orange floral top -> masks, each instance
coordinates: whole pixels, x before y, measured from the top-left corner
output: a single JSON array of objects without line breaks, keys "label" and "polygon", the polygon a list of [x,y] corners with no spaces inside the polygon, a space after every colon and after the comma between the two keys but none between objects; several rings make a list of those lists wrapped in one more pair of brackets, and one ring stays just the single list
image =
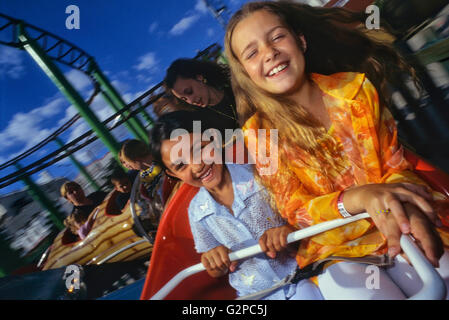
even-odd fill
[{"label": "orange floral top", "polygon": [[[380,108],[377,91],[364,74],[345,72],[328,76],[317,74],[311,74],[311,79],[319,86],[323,93],[323,99],[332,123],[329,133],[337,142],[344,170],[340,171],[330,171],[325,175],[320,171],[304,165],[304,160],[309,156],[298,147],[287,144],[280,136],[278,149],[283,151],[283,157],[278,157],[277,171],[269,175],[260,175],[264,183],[273,195],[279,212],[290,224],[299,228],[342,217],[337,208],[337,198],[341,191],[351,186],[372,183],[387,183],[408,182],[424,184],[411,170],[411,166],[404,157],[402,148],[397,145],[397,131],[395,122],[387,108]],[[301,241],[297,256],[297,263],[302,267],[331,255],[351,257],[360,257],[369,254],[382,254],[386,252],[386,240],[370,220],[362,220]],[[246,144],[260,144],[262,139],[268,139],[269,135],[262,137],[251,133],[261,129],[270,129],[268,121],[264,120],[256,112],[243,126]],[[260,172],[267,164],[260,163],[256,160],[256,169]],[[446,236],[442,238],[448,240],[449,232],[446,227]],[[252,154],[253,159],[258,159],[256,154]]]}]

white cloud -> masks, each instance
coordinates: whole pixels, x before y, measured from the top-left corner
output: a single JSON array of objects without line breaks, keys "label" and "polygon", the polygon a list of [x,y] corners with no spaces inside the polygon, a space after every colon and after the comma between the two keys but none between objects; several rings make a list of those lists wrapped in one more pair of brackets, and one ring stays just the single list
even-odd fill
[{"label": "white cloud", "polygon": [[[16,156],[45,139],[63,124],[77,114],[77,109],[58,94],[53,97],[46,100],[43,105],[28,112],[17,112],[9,122],[4,130],[0,131],[0,140],[1,144],[0,153],[0,163],[3,163]],[[65,143],[71,142],[91,129],[85,120],[81,118],[61,137]],[[91,104],[91,108],[97,116],[100,121],[103,121],[115,112],[99,94]],[[78,160],[84,163],[92,162],[92,156],[97,156],[92,148],[105,148],[102,141],[99,140],[75,153]],[[128,102],[133,100],[144,92],[135,92],[129,91],[130,87],[125,83],[116,80],[111,83],[119,90],[124,93],[122,96]],[[117,140],[123,140],[125,136],[129,136],[130,134],[125,126],[121,125],[112,132]],[[79,88],[84,88],[86,93],[87,82],[83,82],[83,78],[74,73],[66,73]],[[149,61],[151,56],[147,54],[141,58],[141,68],[145,64],[147,68],[154,66],[156,60],[154,54],[152,57],[153,62]],[[38,152],[34,155],[40,157],[49,153],[43,149],[43,154]],[[69,163],[67,158],[57,164]]]},{"label": "white cloud", "polygon": [[170,34],[175,36],[183,34],[186,30],[192,26],[199,18],[199,15],[195,14],[190,16],[189,16],[182,19],[172,27],[172,28],[169,32]]},{"label": "white cloud", "polygon": [[66,101],[64,98],[60,97],[56,98],[45,105],[32,110],[29,113],[34,116],[36,116],[42,120],[45,119],[49,118],[57,114],[61,111],[63,105]]},{"label": "white cloud", "polygon": [[136,76],[136,80],[141,83],[150,83],[154,81],[155,80],[151,77],[150,77],[143,75],[139,74]]},{"label": "white cloud", "polygon": [[69,106],[69,107],[65,109],[65,115],[62,119],[58,121],[58,125],[61,126],[64,124],[77,114],[78,112],[74,106],[72,105]]},{"label": "white cloud", "polygon": [[2,147],[6,148],[18,145],[25,145],[25,149],[26,149],[36,144],[50,135],[56,128],[40,128],[43,122],[50,119],[60,112],[65,102],[64,98],[55,98],[48,103],[40,107],[34,109],[26,113],[20,112],[15,114],[4,130],[0,132],[0,141],[2,141]]},{"label": "white cloud", "polygon": [[202,0],[197,0],[195,6],[195,10],[196,10],[201,13],[207,13],[208,9],[204,1]]},{"label": "white cloud", "polygon": [[134,68],[140,71],[146,70],[151,71],[155,71],[157,70],[157,66],[159,62],[156,58],[156,54],[153,52],[149,52],[144,55],[139,57],[138,60],[138,64],[134,66]]},{"label": "white cloud", "polygon": [[128,91],[130,88],[129,84],[126,83],[119,80],[114,80],[112,81],[111,82],[112,86],[120,93]]},{"label": "white cloud", "polygon": [[25,68],[23,64],[23,60],[24,52],[15,48],[4,46],[0,46],[0,77],[5,76],[9,77],[13,79],[18,79],[22,77],[25,72]]},{"label": "white cloud", "polygon": [[88,124],[82,119],[78,120],[75,125],[71,127],[71,129],[69,137],[67,141],[68,142],[70,142],[77,138],[85,133],[90,130],[90,128]]},{"label": "white cloud", "polygon": [[88,86],[92,84],[91,80],[83,73],[81,71],[74,69],[71,70],[64,74],[65,76],[68,80],[78,91],[82,91]]},{"label": "white cloud", "polygon": [[158,22],[154,22],[150,25],[149,30],[149,32],[152,33],[156,30],[159,25]]}]

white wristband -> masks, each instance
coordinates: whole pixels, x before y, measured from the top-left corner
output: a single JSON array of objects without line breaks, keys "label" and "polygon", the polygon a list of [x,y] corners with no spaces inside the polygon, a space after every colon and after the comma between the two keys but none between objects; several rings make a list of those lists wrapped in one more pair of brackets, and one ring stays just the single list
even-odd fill
[{"label": "white wristband", "polygon": [[339,211],[341,215],[345,218],[353,216],[345,209],[343,202],[343,197],[344,191],[342,191],[338,197],[337,204],[338,211]]}]

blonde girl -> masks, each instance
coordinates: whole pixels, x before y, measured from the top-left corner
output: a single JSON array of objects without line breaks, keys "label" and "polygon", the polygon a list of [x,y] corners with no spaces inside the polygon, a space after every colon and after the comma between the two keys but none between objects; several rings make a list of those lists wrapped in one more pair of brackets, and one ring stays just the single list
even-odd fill
[{"label": "blonde girl", "polygon": [[[447,200],[433,192],[414,175],[397,142],[397,132],[394,120],[386,107],[388,100],[387,83],[398,71],[414,76],[413,71],[396,52],[386,44],[373,40],[364,32],[353,27],[354,23],[365,21],[365,14],[352,13],[339,8],[317,8],[290,2],[267,2],[247,3],[233,16],[228,25],[225,40],[226,54],[230,64],[233,88],[240,120],[244,130],[275,128],[279,130],[279,168],[275,174],[256,176],[270,192],[273,204],[290,225],[300,228],[366,211],[372,218],[324,233],[302,242],[297,254],[297,263],[302,267],[331,255],[351,257],[388,253],[393,257],[400,253],[399,239],[402,233],[411,234],[417,239],[427,257],[438,269],[445,279],[449,279],[449,258],[440,236],[448,240],[449,231],[447,221]],[[364,266],[353,263],[338,263],[328,268],[317,280],[327,299],[362,298],[400,299],[419,289],[405,283],[398,289],[385,271],[381,271],[381,291],[368,290],[365,286]],[[256,175],[264,165],[256,162]],[[258,139],[258,135],[248,135],[248,139]],[[396,268],[405,267],[406,263],[397,263]],[[434,196],[439,196],[441,201],[434,202]]]}]

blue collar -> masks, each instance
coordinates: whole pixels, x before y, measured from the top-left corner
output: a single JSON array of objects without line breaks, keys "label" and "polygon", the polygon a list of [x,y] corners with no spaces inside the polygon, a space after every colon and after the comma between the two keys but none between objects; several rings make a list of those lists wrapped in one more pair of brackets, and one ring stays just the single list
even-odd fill
[{"label": "blue collar", "polygon": [[[233,186],[234,196],[234,202],[232,206],[235,216],[238,216],[239,214],[245,207],[244,201],[254,194],[258,192],[261,188],[254,178],[252,166],[248,165],[226,164],[227,167],[230,173]],[[199,221],[205,217],[212,214],[220,209],[221,205],[217,203],[210,193],[202,186],[196,196],[197,199],[205,199],[200,203],[196,203],[196,209],[194,213],[194,220]]]}]

